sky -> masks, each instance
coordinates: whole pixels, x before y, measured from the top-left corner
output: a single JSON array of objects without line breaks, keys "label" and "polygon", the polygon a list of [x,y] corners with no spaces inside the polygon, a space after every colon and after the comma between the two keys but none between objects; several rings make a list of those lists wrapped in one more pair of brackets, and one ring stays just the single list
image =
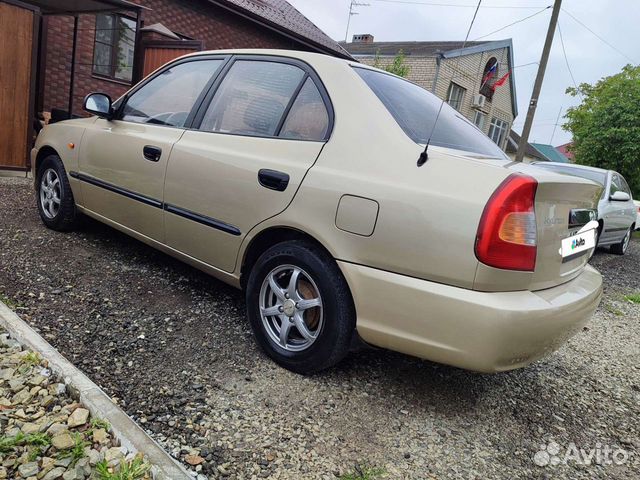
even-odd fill
[{"label": "sky", "polygon": [[[640,0],[563,0],[559,23],[569,66],[576,83],[593,83],[604,77],[618,73],[625,64],[640,64]],[[476,0],[357,0],[370,5],[354,7],[358,15],[352,15],[348,35],[367,33],[373,34],[376,41],[405,41],[464,40],[477,4]],[[554,125],[563,123],[566,109],[579,103],[579,99],[567,95],[564,90],[573,84],[563,52],[560,36],[556,30],[543,85],[529,142],[551,143],[555,146],[571,141],[571,135],[558,125],[554,133]],[[515,77],[518,107],[518,115],[512,128],[520,134],[523,126],[551,14],[551,7],[535,16],[484,38],[488,40],[512,39],[514,46]],[[483,0],[468,40],[473,40],[540,11],[553,4],[553,0]],[[350,0],[290,0],[288,1],[336,41],[344,41],[347,24]],[[598,35],[601,39],[573,19],[572,15]],[[488,7],[518,7],[514,8],[492,8]]]}]

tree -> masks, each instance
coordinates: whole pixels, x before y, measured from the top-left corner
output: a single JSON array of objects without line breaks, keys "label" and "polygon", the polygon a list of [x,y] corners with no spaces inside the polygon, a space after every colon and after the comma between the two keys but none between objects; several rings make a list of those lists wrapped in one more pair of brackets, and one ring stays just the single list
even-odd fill
[{"label": "tree", "polygon": [[405,55],[403,50],[399,50],[397,54],[391,63],[386,65],[383,65],[380,57],[380,53],[378,49],[375,57],[373,67],[380,68],[390,73],[397,75],[401,77],[406,78],[410,72],[410,67],[405,64]]},{"label": "tree", "polygon": [[640,197],[640,66],[626,65],[619,74],[604,78],[593,85],[583,83],[577,88],[568,88],[567,93],[573,96],[582,96],[581,105],[569,108],[565,117],[569,119],[562,128],[573,134],[573,145],[571,149],[575,156],[577,163],[618,171],[625,177],[636,197]]}]

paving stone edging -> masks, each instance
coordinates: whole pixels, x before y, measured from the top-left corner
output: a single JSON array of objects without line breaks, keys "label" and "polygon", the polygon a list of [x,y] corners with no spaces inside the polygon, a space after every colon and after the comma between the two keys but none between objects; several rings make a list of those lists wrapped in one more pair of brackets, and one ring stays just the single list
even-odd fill
[{"label": "paving stone edging", "polygon": [[158,444],[121,409],[113,403],[105,392],[65,358],[25,322],[3,303],[0,301],[0,323],[13,338],[30,349],[36,352],[49,363],[49,368],[65,383],[72,393],[90,412],[96,418],[103,418],[109,421],[113,435],[128,451],[135,453],[142,453],[152,466],[153,478],[159,480],[194,480],[187,470],[162,449]]}]

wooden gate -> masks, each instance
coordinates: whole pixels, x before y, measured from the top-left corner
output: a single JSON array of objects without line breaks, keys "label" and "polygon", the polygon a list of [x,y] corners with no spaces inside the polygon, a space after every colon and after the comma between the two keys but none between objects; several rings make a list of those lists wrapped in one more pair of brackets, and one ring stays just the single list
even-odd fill
[{"label": "wooden gate", "polygon": [[32,80],[34,35],[34,11],[11,4],[0,1],[0,168],[11,169],[27,169],[28,159],[33,105],[32,101],[33,84]]},{"label": "wooden gate", "polygon": [[184,40],[177,40],[173,41],[153,41],[143,42],[144,48],[144,59],[143,76],[145,77],[163,65],[172,60],[181,56],[202,50],[202,42],[198,41]]}]

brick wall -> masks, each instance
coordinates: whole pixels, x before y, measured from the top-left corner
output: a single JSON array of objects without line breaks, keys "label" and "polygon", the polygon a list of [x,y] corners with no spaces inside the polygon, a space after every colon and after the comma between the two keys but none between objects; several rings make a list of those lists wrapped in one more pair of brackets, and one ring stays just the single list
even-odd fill
[{"label": "brick wall", "polygon": [[[221,8],[210,4],[204,0],[135,0],[152,9],[144,11],[144,25],[162,23],[171,30],[193,39],[203,41],[205,49],[240,48],[275,48],[309,50],[305,46]],[[55,16],[46,18],[46,67],[44,79],[44,89],[43,110],[49,111],[53,108],[67,109],[70,78],[73,18],[63,16]],[[90,92],[101,91],[109,94],[115,99],[123,94],[131,86],[126,83],[98,78],[92,74],[94,36],[95,32],[95,15],[81,15],[79,22],[78,45],[76,57],[76,69],[74,93],[74,114],[83,114],[82,107],[83,98]]]}]

